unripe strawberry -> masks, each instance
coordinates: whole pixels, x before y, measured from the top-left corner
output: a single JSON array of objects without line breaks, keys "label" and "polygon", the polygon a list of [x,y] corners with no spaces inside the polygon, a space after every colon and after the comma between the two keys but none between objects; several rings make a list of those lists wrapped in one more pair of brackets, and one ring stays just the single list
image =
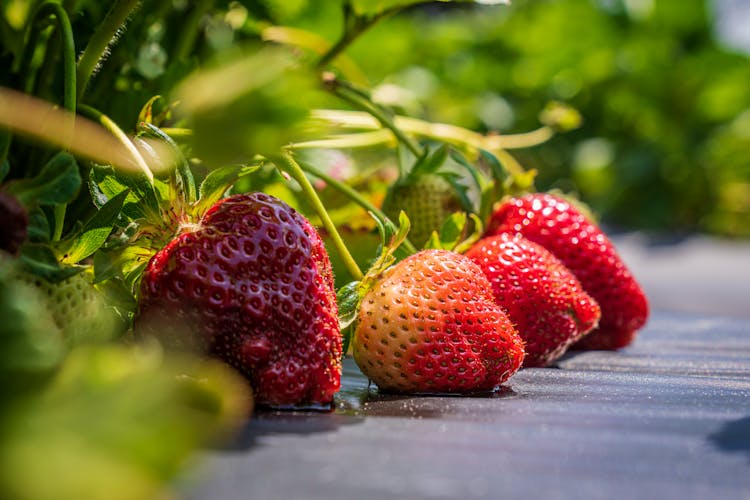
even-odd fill
[{"label": "unripe strawberry", "polygon": [[332,272],[328,255],[320,237],[309,221],[279,199],[260,193],[234,195],[220,201],[207,211],[196,227],[177,236],[151,259],[142,279],[139,314],[136,323],[138,334],[158,336],[168,344],[196,346],[232,365],[247,377],[252,384],[257,404],[276,407],[328,406],[340,386],[342,343],[338,321]]},{"label": "unripe strawberry", "polygon": [[424,250],[405,259],[386,271],[362,299],[356,329],[352,341],[355,360],[365,375],[376,383],[381,390],[405,393],[462,393],[494,390],[518,370],[524,357],[523,343],[507,317],[495,302],[490,285],[480,269],[465,256],[444,250]]},{"label": "unripe strawberry", "polygon": [[382,211],[392,220],[397,220],[399,212],[403,210],[409,218],[411,225],[411,229],[408,236],[409,240],[418,247],[422,247],[434,230],[439,230],[444,221],[452,214],[463,209],[454,187],[439,174],[422,174],[395,184],[390,188],[383,202]]},{"label": "unripe strawberry", "polygon": [[536,193],[504,201],[492,215],[486,234],[491,235],[505,232],[518,233],[549,250],[573,272],[587,293],[597,301],[601,309],[601,318],[598,328],[572,347],[584,349],[618,349],[631,343],[636,333],[646,322],[648,315],[648,304],[645,294],[629,270],[620,258],[614,246],[604,233],[579,210],[566,200],[549,194]]},{"label": "unripe strawberry", "polygon": [[518,235],[513,236],[506,233],[481,239],[464,254],[480,267],[490,281],[496,301],[506,312],[524,341],[526,354],[524,367],[548,365],[563,354],[571,344],[579,340],[597,325],[601,314],[598,303],[585,292],[576,278],[563,264],[544,248]]},{"label": "unripe strawberry", "polygon": [[87,274],[79,273],[59,282],[53,283],[34,275],[27,273],[19,273],[17,277],[18,281],[34,287],[45,300],[44,304],[66,341],[72,344],[110,340],[118,331],[122,325],[114,310],[108,305],[106,299],[92,284]]}]

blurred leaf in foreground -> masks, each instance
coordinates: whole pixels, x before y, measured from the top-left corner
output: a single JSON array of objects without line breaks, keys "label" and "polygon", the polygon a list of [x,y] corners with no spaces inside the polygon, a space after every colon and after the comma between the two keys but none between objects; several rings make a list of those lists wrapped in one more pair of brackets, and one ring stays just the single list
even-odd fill
[{"label": "blurred leaf in foreground", "polygon": [[164,483],[179,473],[191,451],[236,426],[249,414],[249,400],[245,384],[226,368],[214,362],[191,363],[185,360],[165,359],[157,346],[139,347],[108,346],[76,349],[64,363],[50,385],[40,394],[21,401],[4,413],[0,435],[0,496],[6,499],[123,499],[154,498],[164,487]]},{"label": "blurred leaf in foreground", "polygon": [[165,357],[159,345],[91,345],[75,347],[67,353],[60,331],[44,307],[45,297],[35,288],[15,279],[10,259],[0,263],[0,310],[3,320],[0,330],[0,375],[3,379],[0,412],[0,497],[6,500],[25,499],[133,499],[154,498],[164,493],[165,485],[183,470],[192,450],[226,436],[250,415],[253,402],[245,381],[224,365],[214,361]]},{"label": "blurred leaf in foreground", "polygon": [[311,74],[296,66],[296,61],[289,52],[279,48],[266,48],[236,57],[214,68],[193,74],[178,87],[176,95],[181,103],[181,109],[188,115],[194,130],[194,146],[196,155],[217,166],[235,163],[246,163],[256,154],[274,153],[290,142],[297,141],[304,137],[305,120],[319,96],[317,85]]}]

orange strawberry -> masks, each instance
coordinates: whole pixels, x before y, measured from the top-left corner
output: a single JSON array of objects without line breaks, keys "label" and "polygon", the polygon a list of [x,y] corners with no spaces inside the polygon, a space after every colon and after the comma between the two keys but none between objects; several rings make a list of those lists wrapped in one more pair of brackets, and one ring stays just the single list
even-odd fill
[{"label": "orange strawberry", "polygon": [[490,285],[480,268],[463,255],[443,250],[424,250],[405,259],[386,271],[362,298],[357,325],[352,341],[355,360],[365,375],[376,383],[381,390],[405,393],[462,393],[494,390],[518,370],[524,357],[523,342],[504,313],[495,302]]}]

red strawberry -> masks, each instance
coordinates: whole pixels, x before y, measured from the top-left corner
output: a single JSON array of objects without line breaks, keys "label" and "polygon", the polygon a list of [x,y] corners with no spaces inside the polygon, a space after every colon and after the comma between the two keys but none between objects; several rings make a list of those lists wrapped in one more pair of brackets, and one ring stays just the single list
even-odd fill
[{"label": "red strawberry", "polygon": [[217,202],[204,216],[193,230],[179,235],[151,259],[143,276],[138,323],[140,332],[154,334],[174,344],[195,344],[232,365],[249,378],[255,392],[256,404],[276,407],[295,407],[329,405],[340,386],[342,347],[330,261],[320,237],[310,222],[279,199],[260,193],[233,196]]},{"label": "red strawberry", "polygon": [[563,264],[544,248],[518,235],[513,236],[505,233],[480,240],[464,254],[479,266],[490,281],[496,301],[507,313],[525,343],[524,366],[546,366],[563,354],[571,344],[581,338],[597,325],[600,317],[600,309],[596,301],[585,292],[576,278]]},{"label": "red strawberry", "polygon": [[522,341],[506,316],[494,300],[489,282],[478,267],[465,256],[444,250],[425,250],[409,257],[389,269],[363,297],[358,316],[358,323],[352,341],[355,360],[365,375],[376,383],[381,390],[408,393],[440,393],[486,391],[495,389],[517,371],[522,362],[524,354]]},{"label": "red strawberry", "polygon": [[548,194],[536,193],[506,200],[492,215],[487,232],[488,236],[504,232],[519,233],[550,251],[574,273],[586,291],[599,303],[602,312],[599,327],[573,347],[583,349],[617,349],[628,345],[633,339],[637,331],[645,324],[648,314],[648,304],[645,295],[633,276],[618,255],[614,246],[604,233],[574,206],[561,198]]}]

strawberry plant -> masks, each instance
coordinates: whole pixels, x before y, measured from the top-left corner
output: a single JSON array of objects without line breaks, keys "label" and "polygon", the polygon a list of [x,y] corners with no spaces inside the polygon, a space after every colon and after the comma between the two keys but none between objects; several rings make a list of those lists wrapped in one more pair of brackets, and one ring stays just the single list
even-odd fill
[{"label": "strawberry plant", "polygon": [[[32,486],[36,498],[52,498],[56,492],[89,491],[92,498],[107,498],[106,484],[117,484],[123,498],[150,497],[178,473],[188,451],[238,426],[254,408],[329,410],[340,387],[342,358],[349,350],[364,374],[384,391],[443,394],[494,391],[522,366],[547,365],[593,328],[602,314],[596,339],[607,329],[636,330],[646,319],[636,297],[619,320],[608,299],[572,261],[513,235],[478,241],[490,220],[489,232],[516,233],[516,222],[503,228],[505,208],[492,209],[503,197],[533,191],[534,171],[526,171],[508,149],[536,146],[579,123],[577,112],[557,103],[544,110],[543,127],[529,133],[499,136],[413,117],[382,102],[347,49],[378,22],[424,2],[417,0],[341,0],[343,27],[335,42],[311,31],[258,21],[268,2],[167,3],[118,0],[105,7],[93,2],[42,2],[0,11],[1,57],[11,70],[0,76],[0,308],[10,320],[0,336],[4,347],[0,372],[23,379],[6,397],[12,404],[0,422],[0,496],[23,497],[37,446],[55,458],[67,443],[85,467],[105,471],[100,475],[53,474],[52,459],[34,462],[51,482]],[[600,267],[598,276],[630,288],[627,272]],[[572,222],[599,243],[605,238],[566,208]],[[337,168],[324,158],[332,150],[352,169]],[[142,444],[153,440],[165,444],[157,453]],[[127,423],[102,418],[111,409]],[[56,430],[74,428],[72,440]],[[91,413],[98,425],[81,423]],[[112,459],[97,465],[99,452]]]}]

